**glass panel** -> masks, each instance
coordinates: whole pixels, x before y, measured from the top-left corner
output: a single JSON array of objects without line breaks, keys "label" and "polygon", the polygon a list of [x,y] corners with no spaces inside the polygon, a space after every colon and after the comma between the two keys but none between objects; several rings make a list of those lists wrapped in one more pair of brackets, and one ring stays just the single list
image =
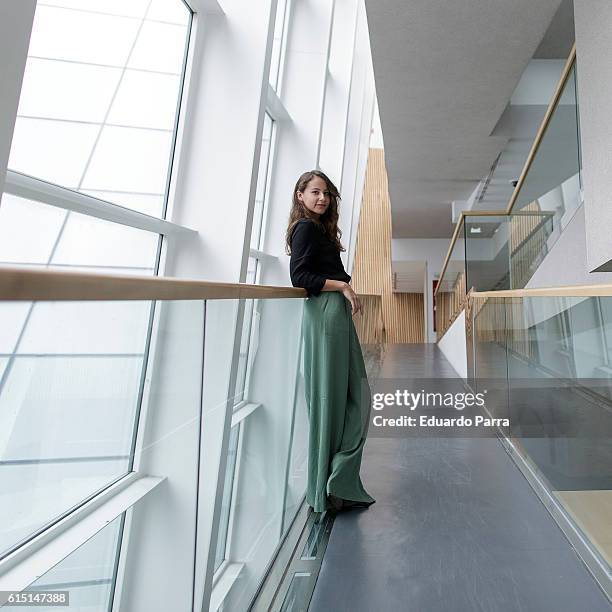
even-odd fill
[{"label": "glass panel", "polygon": [[[612,374],[609,346],[612,308],[612,297],[555,297],[489,298],[473,307],[476,313],[474,328],[477,382],[481,386],[489,386],[493,377],[500,378],[507,372],[507,397],[498,406],[510,420],[510,430],[504,433],[552,494],[568,517],[584,535],[595,555],[608,569],[612,564]],[[489,395],[487,407],[492,408]]]},{"label": "glass panel", "polygon": [[[557,499],[584,534],[605,563],[612,565],[612,446],[612,372],[608,366],[608,357],[606,329],[611,323],[603,318],[609,311],[611,298],[528,298],[517,300],[513,311],[512,328],[513,350],[509,353],[510,401],[525,407],[531,419],[538,423],[541,432],[534,436],[515,436],[515,442],[548,485]],[[517,346],[522,336],[526,338],[522,350]],[[528,385],[522,378],[530,378]]]},{"label": "glass panel", "polygon": [[274,122],[269,115],[265,112],[263,134],[260,155],[260,161],[255,202],[250,247],[256,249],[262,249],[263,247],[265,217],[267,206],[269,177],[271,173],[271,156]]},{"label": "glass panel", "polygon": [[[27,63],[21,93],[20,114],[24,116],[61,120],[66,120],[101,123],[112,101],[113,95],[120,82],[122,72],[121,68],[98,66],[87,64],[71,63],[42,58],[30,58]],[[57,124],[57,129],[63,129],[62,124]]]},{"label": "glass panel", "polygon": [[291,435],[288,463],[286,488],[284,506],[282,530],[283,534],[289,529],[291,523],[299,509],[303,499],[307,483],[308,443],[308,435],[309,425],[305,394],[303,363],[303,352],[300,341],[300,357],[293,403]]},{"label": "glass panel", "polygon": [[[159,129],[170,131],[173,129],[180,84],[180,77],[176,75],[160,74],[150,72],[126,71],[118,88],[108,116],[108,123]],[[143,104],[144,100],[156,102],[153,104]]]},{"label": "glass panel", "polygon": [[506,322],[506,304],[504,298],[486,298],[476,297],[472,300],[471,310],[473,318],[472,347],[471,351],[468,339],[468,378],[474,392],[483,392],[487,393],[486,407],[493,418],[509,418],[508,411],[508,388]]},{"label": "glass panel", "polygon": [[67,214],[64,210],[4,193],[0,205],[0,261],[4,264],[29,263],[45,264],[49,262],[55,244]]},{"label": "glass panel", "polygon": [[77,9],[85,11],[93,11],[99,13],[105,13],[113,15],[142,18],[150,1],[151,0],[130,0],[126,2],[126,0],[44,0],[44,5]]},{"label": "glass panel", "polygon": [[72,212],[66,216],[65,225],[50,264],[73,265],[84,265],[100,267],[142,268],[144,273],[152,273],[155,262],[158,239],[157,235],[125,225],[121,225]]},{"label": "glass panel", "polygon": [[226,467],[223,488],[223,493],[221,514],[217,539],[214,570],[215,573],[226,557],[226,550],[232,501],[233,485],[234,480],[240,430],[240,424],[231,428],[228,450]]},{"label": "glass panel", "polygon": [[[258,301],[257,309],[260,317],[257,352],[253,361],[249,384],[249,400],[262,404],[243,420],[239,471],[240,477],[236,483],[232,525],[231,558],[245,562],[246,566],[242,571],[240,580],[235,582],[225,601],[228,610],[246,610],[267,569],[282,535],[283,523],[292,520],[295,514],[285,513],[285,501],[287,497],[288,463],[294,445],[301,446],[307,436],[307,428],[294,422],[292,408],[296,392],[296,374],[298,370],[300,349],[300,335],[303,299],[267,299]],[[291,494],[302,499],[305,492],[304,488]],[[300,481],[293,479],[292,484],[297,487]]]},{"label": "glass panel", "polygon": [[[186,43],[187,27],[173,24],[157,22],[147,20],[143,24],[127,63],[128,68],[170,73],[177,75],[181,73],[185,53]],[[189,14],[182,0],[173,0],[173,4],[182,5],[184,13]]]},{"label": "glass panel", "polygon": [[478,291],[510,289],[511,281],[509,271],[509,228],[507,216],[492,217],[488,216],[470,216],[465,216],[465,249],[467,286]]},{"label": "glass panel", "polygon": [[72,353],[87,354],[141,354],[149,320],[150,302],[133,301],[121,302],[93,302],[40,302],[34,303],[20,343],[16,350],[17,354],[68,354]]},{"label": "glass panel", "polygon": [[474,298],[472,306],[474,321],[474,355],[476,379],[506,379],[507,375],[506,350],[506,310],[504,298]]},{"label": "glass panel", "polygon": [[[122,540],[122,563],[116,566],[118,543],[118,519],[64,559],[30,588],[69,589],[72,609],[108,611],[116,571],[121,588],[117,610],[190,610],[194,608],[196,532],[201,463],[204,301],[157,301],[155,308],[155,339],[145,356],[150,304],[146,302],[100,303],[36,303],[33,308],[41,313],[39,324],[27,328],[29,354],[19,351],[0,362],[9,371],[0,393],[0,555],[19,541],[29,538],[132,469],[166,479],[133,506]],[[151,575],[163,575],[165,580],[151,580]],[[135,436],[138,420],[140,424],[138,441]],[[88,347],[87,332],[94,334]]]},{"label": "glass panel", "polygon": [[603,335],[602,339],[603,347],[603,357],[604,367],[612,367],[612,300],[608,299],[598,299],[597,303],[599,307],[602,324],[602,329]]},{"label": "glass panel", "polygon": [[538,204],[534,203],[510,215],[508,219],[509,227],[509,248],[510,265],[509,276],[511,289],[524,288],[548,253],[553,242],[556,238],[553,233],[555,220],[554,213],[540,209]]},{"label": "glass panel", "polygon": [[155,263],[159,236],[149,232],[99,219],[10,195],[4,193],[0,209],[0,262],[12,264],[30,264],[50,266],[85,266],[97,268],[113,268],[116,274],[123,268],[131,273],[152,274]]},{"label": "glass panel", "polygon": [[[80,4],[73,10],[58,7],[46,6],[41,3],[36,10],[28,54],[33,57],[123,67],[138,33],[141,20],[131,18],[78,10]],[[125,5],[131,4],[125,1]]]},{"label": "glass panel", "polygon": [[269,77],[269,81],[274,90],[278,92],[281,81],[281,77],[283,58],[283,44],[288,21],[289,6],[290,0],[279,0],[277,6],[276,18],[274,28],[274,34]]},{"label": "glass panel", "polygon": [[[172,139],[171,133],[113,126],[104,126],[100,132],[98,141],[79,188],[91,190],[115,190],[128,192],[160,194],[164,193],[168,166],[168,161]],[[115,201],[109,191],[109,201]]]},{"label": "glass panel", "polygon": [[187,25],[189,21],[189,11],[185,10],[184,2],[180,1],[175,1],[171,2],[167,0],[152,0],[146,17],[151,20],[157,20],[180,25]]},{"label": "glass panel", "polygon": [[182,0],[132,0],[128,2],[85,0],[81,2],[57,0],[37,6],[8,168],[75,190],[97,192],[98,197],[128,207],[134,204],[131,194],[150,197],[146,213],[162,216],[190,24],[191,13]]},{"label": "glass panel", "polygon": [[41,179],[75,190],[79,190],[88,158],[95,144],[97,134],[99,130],[96,125],[61,122],[51,120],[33,119],[18,116],[15,124],[9,162],[9,169],[29,174]]},{"label": "glass panel", "polygon": [[[121,584],[121,599],[117,610],[185,611],[198,609],[196,583],[196,546],[201,545],[195,538],[203,533],[196,530],[198,511],[209,502],[200,493],[211,481],[205,482],[204,475],[210,474],[210,465],[216,461],[203,441],[204,431],[202,408],[204,391],[203,378],[204,328],[210,302],[180,300],[156,302],[155,334],[147,370],[139,431],[133,466],[141,473],[165,477],[165,481],[133,507],[133,516],[123,542],[121,572],[118,578]],[[198,581],[204,579],[204,572],[198,572]]]},{"label": "glass panel", "polygon": [[19,338],[22,333],[24,324],[32,306],[28,303],[22,302],[4,302],[0,307],[2,314],[0,321],[0,354],[12,353],[15,349],[16,344]]},{"label": "glass panel", "polygon": [[447,265],[442,277],[438,281],[436,290],[434,306],[435,310],[435,330],[439,338],[446,331],[462,308],[466,292],[465,232],[465,225],[462,218],[458,231],[457,237],[449,257]]},{"label": "glass panel", "polygon": [[259,315],[255,306],[256,300],[245,300],[243,325],[241,338],[240,351],[238,358],[238,363],[237,374],[234,397],[234,407],[244,400],[251,400],[246,392],[247,382],[247,373],[250,368],[249,361],[253,359],[257,349],[256,345],[259,325]]},{"label": "glass panel", "polygon": [[465,217],[467,287],[482,291],[513,289],[525,287],[581,204],[581,188],[579,142],[579,127],[577,121],[575,67],[571,72],[522,186],[510,215],[490,216],[469,215]]},{"label": "glass panel", "polygon": [[553,228],[553,214],[548,211],[541,211],[535,203],[510,215],[490,216],[469,215],[465,217],[465,226],[467,285],[478,291],[492,291],[524,287],[549,251],[549,241]]},{"label": "glass panel", "polygon": [[[86,612],[106,612],[111,609],[115,578],[119,539],[124,515],[120,515],[50,570],[30,585],[24,592],[34,594],[38,591],[68,591],[69,603],[68,607],[36,606],[49,611],[65,609]],[[6,605],[2,607],[3,611],[19,612],[23,610],[23,606]]]},{"label": "glass panel", "polygon": [[549,248],[570,221],[581,202],[580,156],[579,151],[579,128],[577,116],[576,71],[575,66],[570,73],[558,104],[553,113],[544,135],[513,207],[513,213],[523,210],[535,209],[548,212],[553,216],[556,232],[550,241]]},{"label": "glass panel", "polygon": [[129,471],[131,462],[133,435],[141,388],[151,303],[135,302],[41,302],[31,304],[2,304],[1,337],[7,338],[7,348],[15,340],[15,323],[19,324],[19,339],[7,354],[5,371],[0,383],[0,530],[0,554]]},{"label": "glass panel", "polygon": [[308,598],[312,589],[312,575],[308,572],[295,572],[281,608],[281,612],[292,612],[296,610],[305,610],[308,605]]}]

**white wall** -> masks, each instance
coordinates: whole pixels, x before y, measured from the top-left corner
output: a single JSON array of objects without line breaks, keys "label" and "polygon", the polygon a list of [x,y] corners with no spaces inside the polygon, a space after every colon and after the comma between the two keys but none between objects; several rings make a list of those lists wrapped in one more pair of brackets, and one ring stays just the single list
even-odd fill
[{"label": "white wall", "polygon": [[352,273],[359,222],[359,213],[361,204],[367,164],[375,98],[375,87],[366,11],[364,3],[360,3],[357,25],[355,48],[355,58],[351,83],[352,102],[349,106],[347,135],[345,146],[342,184],[343,196],[347,202],[352,202],[350,226],[340,226],[346,238],[347,252],[343,254],[343,261],[349,273]]},{"label": "white wall", "polygon": [[230,282],[244,280],[246,273],[245,241],[249,241],[262,134],[271,43],[268,33],[274,22],[276,0],[265,0],[259,3],[221,2],[224,15],[197,15],[188,96],[182,121],[187,125],[179,154],[179,167],[175,202],[171,220],[198,231],[198,236],[188,243],[177,245],[176,254],[168,264],[167,273],[172,275]]},{"label": "white wall", "polygon": [[467,379],[467,359],[466,344],[465,321],[465,311],[461,311],[461,313],[447,330],[438,344],[439,348],[455,370],[463,379]]},{"label": "white wall", "polygon": [[612,207],[610,202],[612,191],[612,123],[610,119],[612,112],[612,4],[607,0],[574,0],[577,64],[577,76],[584,183],[586,242],[587,267],[589,271],[605,266],[607,270],[612,271],[612,242],[609,237],[612,224]]},{"label": "white wall", "polygon": [[426,277],[424,281],[424,305],[425,337],[427,342],[436,342],[436,335],[434,331],[434,321],[432,305],[432,283],[440,271],[450,243],[450,239],[392,239],[392,262],[407,261],[426,261]]},{"label": "white wall", "polygon": [[[277,257],[278,261],[266,263],[261,279],[262,284],[289,285],[289,259],[285,253],[285,237],[293,189],[300,174],[317,166],[317,161],[341,190],[340,227],[343,232],[342,242],[347,251],[341,254],[347,272],[351,275],[363,189],[375,95],[373,73],[364,5],[362,1],[335,6],[335,12],[344,17],[338,40],[334,31],[330,42],[324,24],[326,19],[331,19],[331,2],[326,2],[296,2],[293,19],[295,24],[288,41],[286,75],[281,97],[292,118],[291,122],[283,125],[277,140],[275,167],[270,186],[269,214],[264,245],[265,251]],[[305,29],[319,23],[316,37],[310,32],[294,31],[298,23]],[[353,50],[349,62],[341,45]],[[329,44],[330,73],[325,80]],[[307,95],[304,86],[307,81],[314,84]],[[317,128],[321,124],[321,141],[319,145]]]},{"label": "white wall", "polygon": [[610,282],[610,274],[603,272],[588,272],[585,224],[585,207],[581,206],[576,212],[573,217],[527,284],[526,288],[566,285],[573,285],[592,284]]},{"label": "white wall", "polygon": [[375,107],[373,117],[373,121],[371,133],[370,144],[370,148],[384,148],[384,141],[383,137],[379,111],[377,102],[376,100]]}]

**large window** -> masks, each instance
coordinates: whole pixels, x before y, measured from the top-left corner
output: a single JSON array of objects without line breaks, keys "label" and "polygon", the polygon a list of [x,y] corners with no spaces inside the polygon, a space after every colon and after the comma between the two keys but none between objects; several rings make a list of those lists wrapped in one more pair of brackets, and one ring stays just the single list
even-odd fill
[{"label": "large window", "polygon": [[[260,152],[259,169],[251,237],[251,256],[249,256],[246,283],[257,284],[263,262],[261,254],[264,245],[265,227],[269,189],[270,177],[272,169],[273,145],[275,130],[275,123],[267,111],[264,117],[264,127]],[[257,349],[256,340],[258,331],[259,317],[256,300],[246,300],[245,309],[234,401],[237,405],[248,397],[248,380],[251,367]]]},{"label": "large window", "polygon": [[[7,181],[0,208],[0,264],[138,274],[157,274],[161,234],[166,232],[165,212],[192,13],[181,0],[41,0],[37,5],[10,156]],[[144,302],[50,302],[2,304],[0,323],[0,557],[131,470],[137,422],[143,394],[144,373],[151,337],[152,303]],[[126,223],[108,220],[123,214],[132,218]]]},{"label": "large window", "polygon": [[273,142],[275,130],[275,122],[267,111],[264,116],[264,123],[259,160],[259,168],[251,237],[250,248],[261,250],[263,247],[263,243],[265,227],[265,215],[267,207],[272,160],[272,156]]},{"label": "large window", "polygon": [[279,92],[282,84],[282,69],[284,64],[285,44],[288,25],[291,0],[278,0],[274,32],[272,51],[271,64],[269,76],[269,83],[276,92]]},{"label": "large window", "polygon": [[180,0],[140,0],[106,1],[46,0],[37,6],[8,168],[154,216],[163,216],[165,198],[191,12]]},{"label": "large window", "polygon": [[[246,405],[255,401],[250,392],[250,379],[259,344],[260,311],[261,305],[258,300],[245,300],[243,322],[233,398],[235,417],[241,419],[232,427],[224,481],[221,519],[216,544],[215,572],[222,568],[224,560],[229,559],[231,524],[230,518],[233,514],[235,481],[240,469],[240,463],[236,456],[240,454],[240,446],[243,442],[243,429],[246,423],[239,411],[244,410]],[[259,160],[258,174],[252,224],[246,282],[250,284],[258,284],[262,267],[270,256],[265,253],[265,236],[271,178],[273,170],[274,152],[277,124],[268,108],[265,113]],[[274,91],[280,91],[286,34],[289,20],[290,0],[279,0],[274,27],[269,82]]]}]

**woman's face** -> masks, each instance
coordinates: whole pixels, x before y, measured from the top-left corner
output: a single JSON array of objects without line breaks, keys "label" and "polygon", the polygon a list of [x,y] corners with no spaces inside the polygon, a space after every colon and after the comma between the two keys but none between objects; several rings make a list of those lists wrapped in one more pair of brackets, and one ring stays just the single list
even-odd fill
[{"label": "woman's face", "polygon": [[308,210],[317,215],[321,215],[325,213],[330,203],[330,195],[326,183],[321,177],[315,176],[308,182],[304,192],[297,191],[297,197],[302,202]]}]

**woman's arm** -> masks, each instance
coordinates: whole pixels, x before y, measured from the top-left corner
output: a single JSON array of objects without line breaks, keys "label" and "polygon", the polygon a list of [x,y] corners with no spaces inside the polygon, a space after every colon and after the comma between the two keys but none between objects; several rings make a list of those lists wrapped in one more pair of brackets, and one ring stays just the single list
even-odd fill
[{"label": "woman's arm", "polygon": [[363,311],[361,303],[350,285],[343,281],[328,279],[313,271],[314,246],[318,230],[311,222],[299,222],[294,229],[291,241],[290,275],[293,286],[305,288],[309,296],[317,296],[323,291],[339,291],[351,302],[352,314]]},{"label": "woman's arm", "polygon": [[338,291],[342,293],[346,299],[351,302],[352,312],[353,316],[359,312],[363,312],[363,308],[362,304],[352,288],[349,284],[343,281],[328,279],[326,279],[321,291]]},{"label": "woman's arm", "polygon": [[291,279],[293,286],[305,288],[309,296],[313,295],[316,296],[320,294],[326,281],[325,277],[315,272],[313,262],[315,255],[315,243],[317,236],[316,232],[318,231],[311,222],[307,222],[301,221],[295,226],[291,240],[291,249],[290,272]]}]

